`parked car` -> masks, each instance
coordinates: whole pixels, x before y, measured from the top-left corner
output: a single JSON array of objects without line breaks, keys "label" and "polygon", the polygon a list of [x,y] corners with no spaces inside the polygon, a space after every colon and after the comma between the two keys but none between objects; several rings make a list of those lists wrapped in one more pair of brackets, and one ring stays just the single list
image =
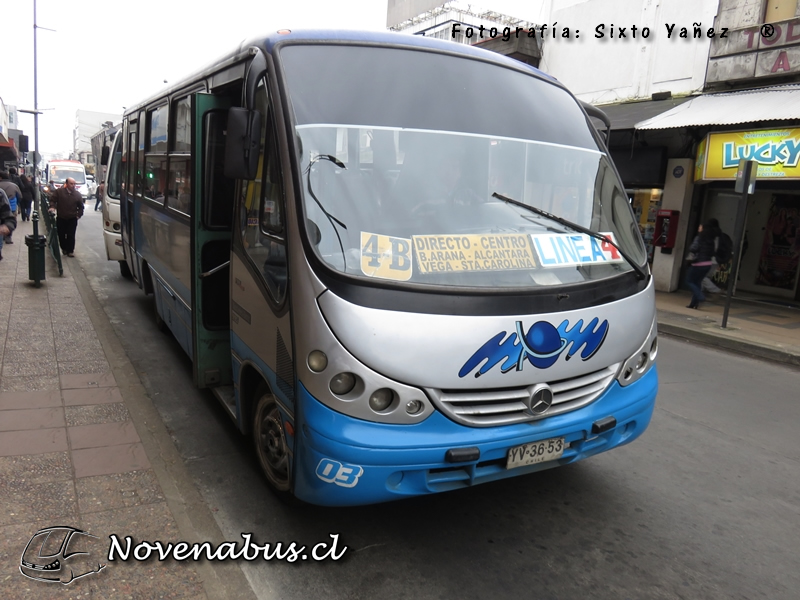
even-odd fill
[{"label": "parked car", "polygon": [[98,185],[93,175],[87,174],[86,177],[86,181],[88,189],[88,194],[89,198],[95,197]]}]

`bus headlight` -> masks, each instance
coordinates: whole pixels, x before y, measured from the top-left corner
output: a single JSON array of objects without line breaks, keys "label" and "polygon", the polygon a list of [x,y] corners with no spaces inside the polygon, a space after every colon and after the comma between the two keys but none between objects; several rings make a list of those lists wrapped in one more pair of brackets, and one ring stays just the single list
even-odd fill
[{"label": "bus headlight", "polygon": [[317,373],[324,371],[327,367],[328,361],[327,357],[324,352],[319,350],[315,350],[309,353],[308,360],[308,365],[311,370]]},{"label": "bus headlight", "polygon": [[633,383],[642,377],[654,363],[658,351],[657,330],[657,322],[654,316],[650,331],[640,348],[623,363],[618,374],[617,379],[620,385],[624,387]]},{"label": "bus headlight", "polygon": [[381,412],[386,410],[392,403],[394,399],[394,393],[389,388],[381,388],[372,393],[369,398],[369,407],[376,412]]},{"label": "bus headlight", "polygon": [[331,380],[329,386],[332,393],[338,396],[342,396],[347,394],[353,390],[356,384],[356,377],[352,373],[348,373],[340,373],[334,376]]}]

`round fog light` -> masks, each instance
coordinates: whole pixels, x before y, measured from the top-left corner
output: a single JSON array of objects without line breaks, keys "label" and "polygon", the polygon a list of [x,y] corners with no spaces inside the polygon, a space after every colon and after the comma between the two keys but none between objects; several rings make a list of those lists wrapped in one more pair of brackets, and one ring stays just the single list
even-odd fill
[{"label": "round fog light", "polygon": [[406,409],[407,413],[411,415],[418,414],[423,408],[423,403],[419,400],[410,400],[406,405]]},{"label": "round fog light", "polygon": [[308,365],[311,370],[318,373],[324,371],[328,364],[327,357],[323,352],[318,350],[314,350],[309,354],[308,359]]},{"label": "round fog light", "polygon": [[647,363],[648,357],[647,353],[642,353],[638,358],[636,363],[635,368],[637,371],[641,371],[646,365]]},{"label": "round fog light", "polygon": [[329,385],[331,392],[337,395],[343,395],[349,393],[355,387],[356,379],[352,373],[339,373],[332,378]]},{"label": "round fog light", "polygon": [[369,399],[369,405],[372,410],[379,412],[386,410],[392,402],[394,395],[391,389],[385,388],[374,391]]}]

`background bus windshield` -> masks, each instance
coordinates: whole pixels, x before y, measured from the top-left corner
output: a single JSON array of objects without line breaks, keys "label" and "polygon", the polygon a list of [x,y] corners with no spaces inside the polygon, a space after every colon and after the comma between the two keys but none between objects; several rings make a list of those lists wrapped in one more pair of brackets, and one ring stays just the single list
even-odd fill
[{"label": "background bus windshield", "polygon": [[85,176],[83,168],[71,167],[58,167],[51,170],[51,179],[57,183],[63,183],[68,178],[73,178],[77,184],[81,184],[85,183]]}]

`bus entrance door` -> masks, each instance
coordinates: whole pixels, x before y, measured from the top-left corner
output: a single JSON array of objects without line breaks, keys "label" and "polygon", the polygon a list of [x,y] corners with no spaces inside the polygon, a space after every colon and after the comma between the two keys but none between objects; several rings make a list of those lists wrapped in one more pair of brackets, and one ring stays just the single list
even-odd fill
[{"label": "bus entrance door", "polygon": [[198,387],[213,387],[232,386],[230,335],[230,261],[233,210],[235,193],[235,181],[223,175],[225,139],[224,134],[227,123],[227,109],[233,104],[230,98],[199,93],[194,96],[194,146],[201,151],[194,153],[193,219],[192,262],[194,284],[192,292],[194,379]]}]

